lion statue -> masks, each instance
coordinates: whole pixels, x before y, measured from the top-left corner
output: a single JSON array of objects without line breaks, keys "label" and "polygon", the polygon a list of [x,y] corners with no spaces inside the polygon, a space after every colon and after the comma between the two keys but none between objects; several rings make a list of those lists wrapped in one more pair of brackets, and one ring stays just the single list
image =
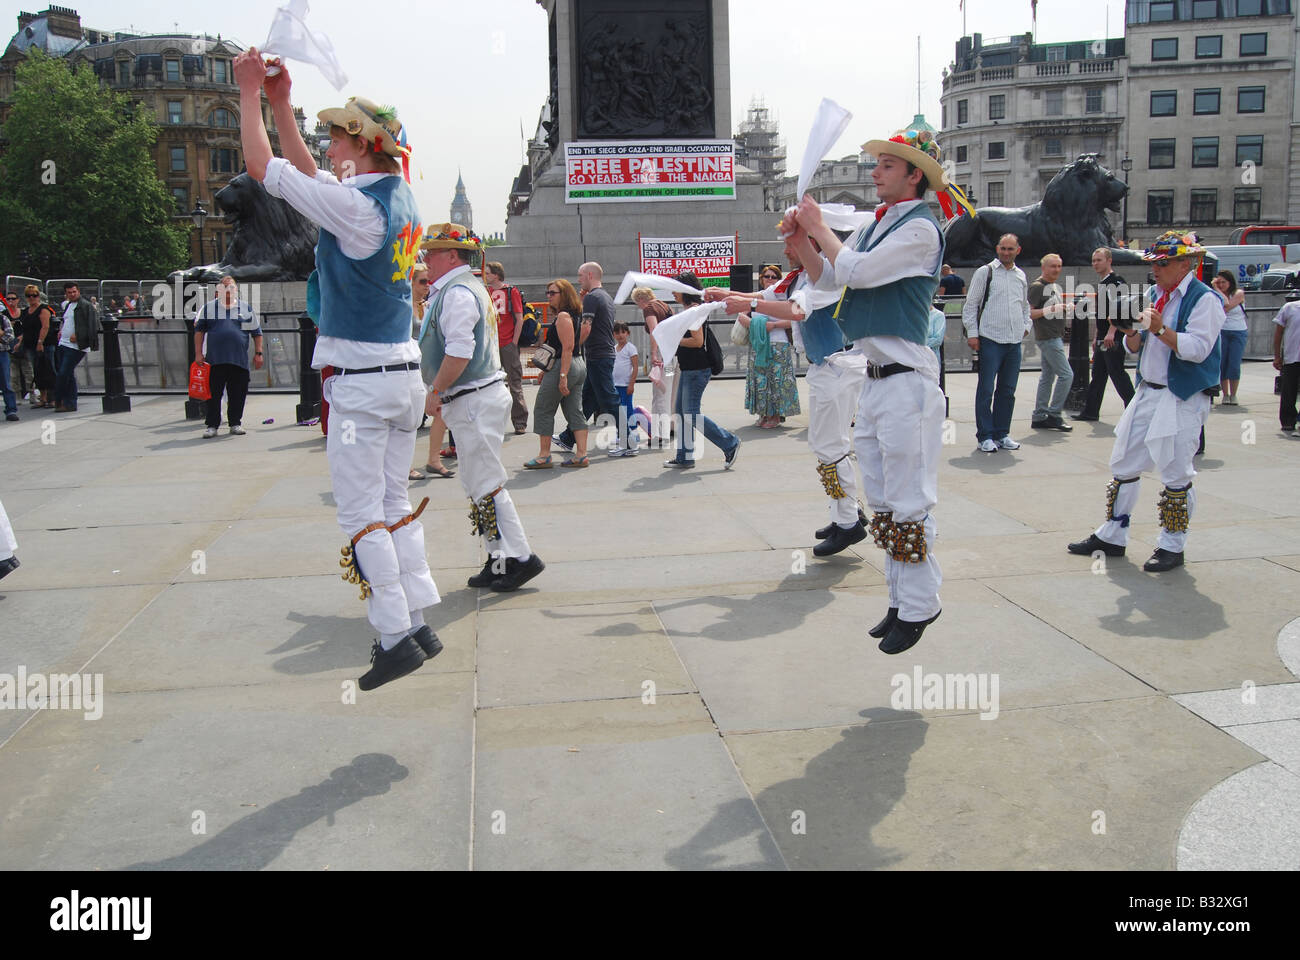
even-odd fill
[{"label": "lion statue", "polygon": [[305,281],[314,268],[318,228],[284,201],[268,194],[263,185],[244,172],[235,177],[215,195],[216,204],[225,215],[224,220],[234,227],[232,239],[221,263],[192,268],[181,273],[183,280],[197,282],[215,281],[227,270],[239,281]]},{"label": "lion statue", "polygon": [[1088,264],[1095,248],[1104,246],[1112,249],[1114,263],[1138,262],[1138,257],[1131,251],[1114,247],[1114,234],[1104,211],[1119,212],[1121,202],[1130,188],[1099,163],[1096,155],[1082,155],[1058,172],[1045,188],[1042,201],[1018,208],[987,207],[978,209],[976,218],[961,217],[949,223],[945,233],[946,245],[945,261],[954,266],[979,266],[994,260],[997,240],[1006,233],[1017,235],[1022,249],[1020,260],[1037,263],[1047,253],[1060,254],[1065,264]]}]

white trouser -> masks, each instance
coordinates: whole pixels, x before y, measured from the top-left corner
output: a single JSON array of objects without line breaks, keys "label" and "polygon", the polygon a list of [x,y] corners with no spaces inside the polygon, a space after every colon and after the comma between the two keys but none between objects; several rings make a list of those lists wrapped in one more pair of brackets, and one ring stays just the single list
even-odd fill
[{"label": "white trouser", "polygon": [[[391,525],[412,512],[408,495],[408,478],[426,393],[418,371],[336,375],[325,382],[330,411],[327,452],[339,525],[348,540],[374,522]],[[368,601],[368,620],[380,633],[397,634],[411,630],[410,612],[439,603],[440,598],[428,566],[423,528],[418,519],[390,534],[385,528],[372,531],[358,542],[354,550],[373,592]]]},{"label": "white trouser", "polygon": [[[491,540],[484,538],[486,551],[491,555],[525,559],[532,555],[522,524],[509,493],[503,488],[508,477],[499,457],[511,406],[511,397],[504,383],[500,382],[442,404],[443,419],[456,438],[458,474],[467,497],[476,503],[497,490],[494,500],[499,537]],[[453,396],[459,391],[453,386],[447,392]]]},{"label": "white trouser", "polygon": [[934,552],[936,528],[930,512],[937,503],[937,471],[942,450],[943,396],[936,382],[915,371],[897,374],[880,380],[866,379],[861,393],[854,434],[856,453],[868,508],[874,512],[890,511],[895,522],[924,521],[926,556],[922,562],[900,562],[887,555],[886,571],[891,607],[898,607],[900,620],[911,622],[925,621],[940,611],[941,570]]},{"label": "white trouser", "polygon": [[[1098,538],[1111,544],[1127,546],[1129,535],[1129,521],[1138,499],[1140,480],[1135,480],[1144,472],[1156,470],[1165,488],[1187,488],[1196,474],[1192,461],[1211,405],[1209,396],[1198,392],[1187,400],[1181,400],[1169,389],[1155,390],[1143,382],[1115,428],[1116,439],[1110,462],[1113,478],[1135,482],[1121,484],[1112,512],[1114,519],[1103,522],[1096,532]],[[1159,548],[1173,552],[1184,551],[1187,534],[1162,528],[1156,543]],[[1189,521],[1195,506],[1195,488],[1188,491],[1187,508]]]},{"label": "white trouser", "polygon": [[867,364],[866,356],[856,351],[835,354],[821,363],[811,364],[806,373],[809,404],[808,444],[820,463],[836,463],[839,480],[845,494],[844,498],[832,499],[829,510],[831,522],[847,528],[857,523],[857,479],[853,463],[847,456],[852,449],[852,422],[855,409],[861,397]]},{"label": "white trouser", "polygon": [[12,526],[1,502],[0,503],[0,560],[6,560],[13,557],[17,549],[17,543]]},{"label": "white trouser", "polygon": [[662,379],[660,383],[652,385],[651,424],[651,439],[667,441],[671,434],[671,419],[675,406],[677,378],[675,374],[676,370],[676,359],[662,368]]}]

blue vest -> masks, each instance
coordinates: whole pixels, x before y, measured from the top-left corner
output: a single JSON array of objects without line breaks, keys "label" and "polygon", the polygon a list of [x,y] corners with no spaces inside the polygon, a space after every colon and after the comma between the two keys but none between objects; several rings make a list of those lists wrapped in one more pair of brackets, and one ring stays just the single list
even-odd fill
[{"label": "blue vest", "polygon": [[942,232],[927,203],[920,201],[872,242],[878,223],[873,224],[858,242],[857,249],[861,252],[874,248],[900,226],[915,219],[927,220],[936,231],[939,241],[939,251],[933,274],[928,276],[907,277],[883,286],[866,288],[847,288],[833,314],[849,341],[871,336],[895,336],[923,345],[927,345],[929,326],[929,313],[939,281],[945,243]]},{"label": "blue vest", "polygon": [[426,383],[432,383],[445,358],[446,335],[438,322],[446,295],[455,287],[463,287],[471,292],[477,301],[479,316],[474,328],[475,345],[473,354],[461,375],[453,382],[453,386],[487,378],[500,371],[497,324],[497,315],[489,294],[483,284],[469,271],[457,276],[442,286],[426,306],[424,322],[419,339],[422,375]]},{"label": "blue vest", "polygon": [[423,234],[417,205],[411,191],[400,176],[390,175],[356,189],[381,204],[388,225],[384,240],[376,254],[362,260],[354,260],[341,251],[337,237],[322,227],[316,250],[317,268],[309,282],[308,294],[309,314],[314,306],[321,335],[372,343],[400,343],[410,338],[412,310],[409,276]]},{"label": "blue vest", "polygon": [[[1199,364],[1180,359],[1171,352],[1167,375],[1167,387],[1178,397],[1183,400],[1220,383],[1221,367],[1221,343],[1217,337],[1209,355]],[[1209,287],[1193,277],[1180,301],[1179,313],[1173,326],[1175,332],[1184,332],[1193,309],[1200,298],[1212,292]],[[1138,384],[1142,381],[1140,370],[1142,353],[1149,335],[1147,331],[1142,331],[1141,337],[1142,343],[1138,353]]]},{"label": "blue vest", "polygon": [[811,364],[821,364],[829,356],[844,349],[844,335],[838,324],[833,318],[834,306],[829,306],[812,311],[801,321],[802,325],[801,333],[807,358]]}]

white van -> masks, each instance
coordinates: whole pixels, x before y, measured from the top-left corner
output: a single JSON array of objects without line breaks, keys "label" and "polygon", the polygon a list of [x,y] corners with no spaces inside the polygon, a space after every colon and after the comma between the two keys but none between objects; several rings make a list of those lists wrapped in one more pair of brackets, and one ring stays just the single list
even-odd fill
[{"label": "white van", "polygon": [[1217,270],[1231,270],[1237,278],[1238,286],[1245,290],[1259,290],[1262,275],[1271,268],[1287,263],[1282,246],[1272,245],[1208,245],[1207,250],[1214,254],[1218,261]]}]

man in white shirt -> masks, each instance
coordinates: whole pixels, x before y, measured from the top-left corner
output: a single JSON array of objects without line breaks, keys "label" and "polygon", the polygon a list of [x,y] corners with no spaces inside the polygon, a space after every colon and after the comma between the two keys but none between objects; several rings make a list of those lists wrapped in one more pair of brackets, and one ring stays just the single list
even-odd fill
[{"label": "man in white shirt", "polygon": [[443,420],[456,437],[460,480],[469,500],[474,533],[483,535],[487,559],[482,570],[468,580],[469,587],[487,587],[498,592],[512,592],[541,573],[545,565],[531,550],[521,521],[505,484],[508,477],[499,457],[512,402],[501,368],[496,311],[489,292],[473,274],[469,258],[482,250],[482,241],[459,223],[432,224],[423,240],[424,260],[432,285],[419,341],[422,375],[429,388],[425,412]]},{"label": "man in white shirt", "polygon": [[1297,394],[1300,389],[1300,295],[1293,291],[1274,319],[1275,328],[1273,340],[1274,366],[1280,373],[1279,421],[1282,431],[1295,433],[1297,425]]},{"label": "man in white shirt", "polygon": [[1183,564],[1188,525],[1195,508],[1193,457],[1211,405],[1209,390],[1218,386],[1221,369],[1219,335],[1226,316],[1220,298],[1194,275],[1196,266],[1204,250],[1195,235],[1169,231],[1143,253],[1143,259],[1151,263],[1157,286],[1155,304],[1140,315],[1140,329],[1125,331],[1124,348],[1130,354],[1138,354],[1139,387],[1116,428],[1116,438],[1110,461],[1113,478],[1108,487],[1106,519],[1088,539],[1068,544],[1070,554],[1122,556],[1125,552],[1142,472],[1157,470],[1164,485],[1158,504],[1161,527],[1155,552],[1142,568],[1148,572],[1164,572]]},{"label": "man in white shirt", "polygon": [[1021,342],[1032,328],[1026,275],[1014,263],[1022,248],[1015,234],[1006,234],[998,240],[996,260],[979,268],[972,277],[962,314],[970,348],[979,353],[979,369],[975,405],[977,436],[981,451],[1014,450],[1021,446],[1009,436],[1021,361]]},{"label": "man in white shirt", "polygon": [[98,317],[89,302],[81,297],[77,283],[65,283],[65,299],[61,305],[62,321],[56,353],[56,380],[55,384],[56,412],[75,412],[78,407],[78,388],[76,380],[75,369],[85,356],[88,350],[97,345],[96,328]]},{"label": "man in white shirt", "polygon": [[942,610],[938,591],[943,576],[934,553],[938,463],[942,452],[943,401],[936,354],[927,346],[931,304],[938,287],[944,244],[941,230],[924,199],[927,189],[946,190],[950,186],[938,160],[938,148],[929,132],[907,130],[887,140],[871,140],[862,149],[878,158],[872,176],[881,202],[873,217],[841,244],[810,195],[796,207],[794,240],[797,253],[816,289],[830,293],[843,289],[832,314],[868,365],[855,419],[854,441],[865,497],[874,514],[869,527],[877,545],[885,550],[890,609],[868,635],[882,639],[878,649],[893,655],[911,648]]},{"label": "man in white shirt", "polygon": [[[380,636],[372,646],[371,669],[358,680],[361,690],[369,690],[413,671],[443,646],[424,621],[424,609],[441,601],[426,559],[423,529],[412,509],[406,488],[426,395],[419,373],[419,352],[410,336],[412,310],[409,277],[418,252],[422,229],[413,195],[400,173],[410,152],[395,111],[358,98],[317,115],[330,126],[331,145],[327,154],[340,180],[317,167],[299,132],[290,101],[290,80],[286,67],[270,79],[257,48],[250,48],[233,62],[241,94],[242,142],[248,174],[320,226],[316,271],[308,283],[308,308],[318,319],[320,332],[312,362],[314,368],[334,367],[324,389],[331,407],[327,451],[339,524],[351,544],[343,550],[350,569],[343,577],[361,585],[371,623]],[[274,159],[262,118],[261,92],[264,85],[287,159]]]}]

